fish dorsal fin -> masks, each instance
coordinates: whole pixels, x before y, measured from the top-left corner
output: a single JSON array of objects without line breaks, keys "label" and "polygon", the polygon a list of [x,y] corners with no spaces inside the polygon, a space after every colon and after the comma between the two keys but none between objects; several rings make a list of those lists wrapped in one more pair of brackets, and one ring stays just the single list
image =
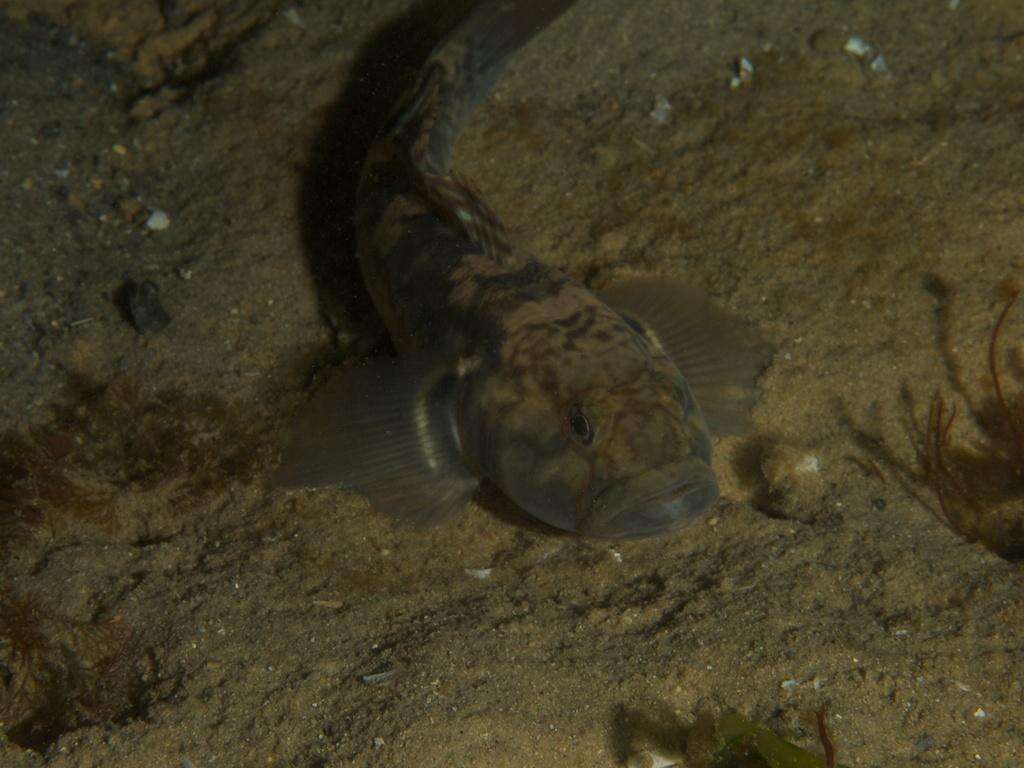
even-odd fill
[{"label": "fish dorsal fin", "polygon": [[383,359],[341,370],[317,392],[298,414],[281,464],[271,481],[281,489],[309,489],[344,485],[366,494],[375,508],[414,523],[430,523],[461,507],[471,496],[478,482],[463,465],[455,417],[459,381],[450,368],[438,366],[435,362],[415,355],[409,358]]},{"label": "fish dorsal fin", "polygon": [[422,175],[426,196],[441,216],[453,226],[464,232],[469,239],[480,248],[483,253],[499,261],[503,260],[512,250],[507,231],[495,212],[488,206],[474,186],[467,178],[456,174],[446,175],[427,173]]},{"label": "fish dorsal fin", "polygon": [[748,430],[751,410],[755,399],[757,380],[775,350],[734,314],[714,304],[698,291],[673,278],[659,277],[640,277],[623,280],[600,292],[606,303],[644,334],[648,341],[665,352],[681,371],[703,412],[711,432],[718,435],[739,434]]}]

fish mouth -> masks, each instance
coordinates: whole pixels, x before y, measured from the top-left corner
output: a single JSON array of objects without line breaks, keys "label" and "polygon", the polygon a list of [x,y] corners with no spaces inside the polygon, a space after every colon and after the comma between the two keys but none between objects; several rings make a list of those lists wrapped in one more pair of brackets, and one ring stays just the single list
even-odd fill
[{"label": "fish mouth", "polygon": [[578,527],[579,533],[600,538],[646,538],[665,534],[679,529],[700,519],[719,497],[718,487],[710,468],[699,462],[695,466],[687,465],[685,470],[676,474],[676,480],[667,486],[663,484],[653,492],[645,488],[651,481],[646,475],[624,485],[609,488],[594,499],[590,513]]}]

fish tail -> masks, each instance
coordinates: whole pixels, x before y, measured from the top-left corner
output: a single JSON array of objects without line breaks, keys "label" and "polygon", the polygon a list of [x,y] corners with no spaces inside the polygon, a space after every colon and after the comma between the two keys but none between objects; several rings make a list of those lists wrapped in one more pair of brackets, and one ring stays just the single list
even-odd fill
[{"label": "fish tail", "polygon": [[393,120],[386,133],[407,147],[414,163],[421,171],[442,174],[448,173],[454,143],[473,111],[489,93],[511,55],[568,8],[575,0],[484,0],[465,20],[437,46],[422,69],[417,83],[399,103]]}]

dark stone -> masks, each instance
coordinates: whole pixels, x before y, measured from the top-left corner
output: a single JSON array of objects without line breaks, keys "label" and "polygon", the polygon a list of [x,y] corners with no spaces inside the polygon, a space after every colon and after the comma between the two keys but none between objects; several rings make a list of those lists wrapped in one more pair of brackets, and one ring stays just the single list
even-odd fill
[{"label": "dark stone", "polygon": [[161,331],[169,325],[171,318],[161,304],[159,298],[159,290],[156,284],[150,281],[145,281],[140,284],[133,281],[128,281],[119,292],[120,303],[127,319],[137,331],[144,334]]}]

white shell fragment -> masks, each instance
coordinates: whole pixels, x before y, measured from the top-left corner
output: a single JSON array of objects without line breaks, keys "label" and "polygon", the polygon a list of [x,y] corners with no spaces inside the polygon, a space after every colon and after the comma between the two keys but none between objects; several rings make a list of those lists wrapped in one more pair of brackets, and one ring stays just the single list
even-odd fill
[{"label": "white shell fragment", "polygon": [[657,124],[664,125],[668,122],[669,114],[672,109],[672,105],[666,97],[660,95],[656,97],[654,109],[650,112],[650,116],[654,119]]},{"label": "white shell fragment", "polygon": [[470,577],[481,580],[485,580],[490,578],[492,572],[492,568],[484,568],[482,569],[465,569],[465,573]]},{"label": "white shell fragment", "polygon": [[304,21],[303,21],[297,8],[293,6],[282,11],[282,14],[287,21],[299,28],[305,30],[306,28]]},{"label": "white shell fragment", "polygon": [[813,454],[807,454],[796,463],[794,469],[797,473],[804,474],[821,472],[821,461],[819,457]]},{"label": "white shell fragment", "polygon": [[750,60],[745,57],[741,57],[736,63],[736,74],[730,79],[730,87],[734,90],[744,85],[751,83],[753,79],[754,70],[754,66]]},{"label": "white shell fragment", "polygon": [[871,70],[880,75],[889,73],[888,67],[884,58],[882,55],[877,55],[872,61],[870,65]]},{"label": "white shell fragment", "polygon": [[154,210],[150,215],[146,221],[145,226],[152,231],[161,231],[167,229],[170,225],[171,221],[167,213],[161,210]]},{"label": "white shell fragment", "polygon": [[390,679],[395,674],[395,670],[385,670],[380,672],[362,675],[359,677],[364,684],[371,685],[378,685],[383,683]]},{"label": "white shell fragment", "polygon": [[675,768],[681,764],[678,761],[668,756],[659,753],[653,750],[645,750],[634,754],[629,757],[626,763],[627,768]]},{"label": "white shell fragment", "polygon": [[857,58],[863,59],[872,51],[871,46],[858,36],[851,36],[846,42],[843,48],[845,52]]}]

